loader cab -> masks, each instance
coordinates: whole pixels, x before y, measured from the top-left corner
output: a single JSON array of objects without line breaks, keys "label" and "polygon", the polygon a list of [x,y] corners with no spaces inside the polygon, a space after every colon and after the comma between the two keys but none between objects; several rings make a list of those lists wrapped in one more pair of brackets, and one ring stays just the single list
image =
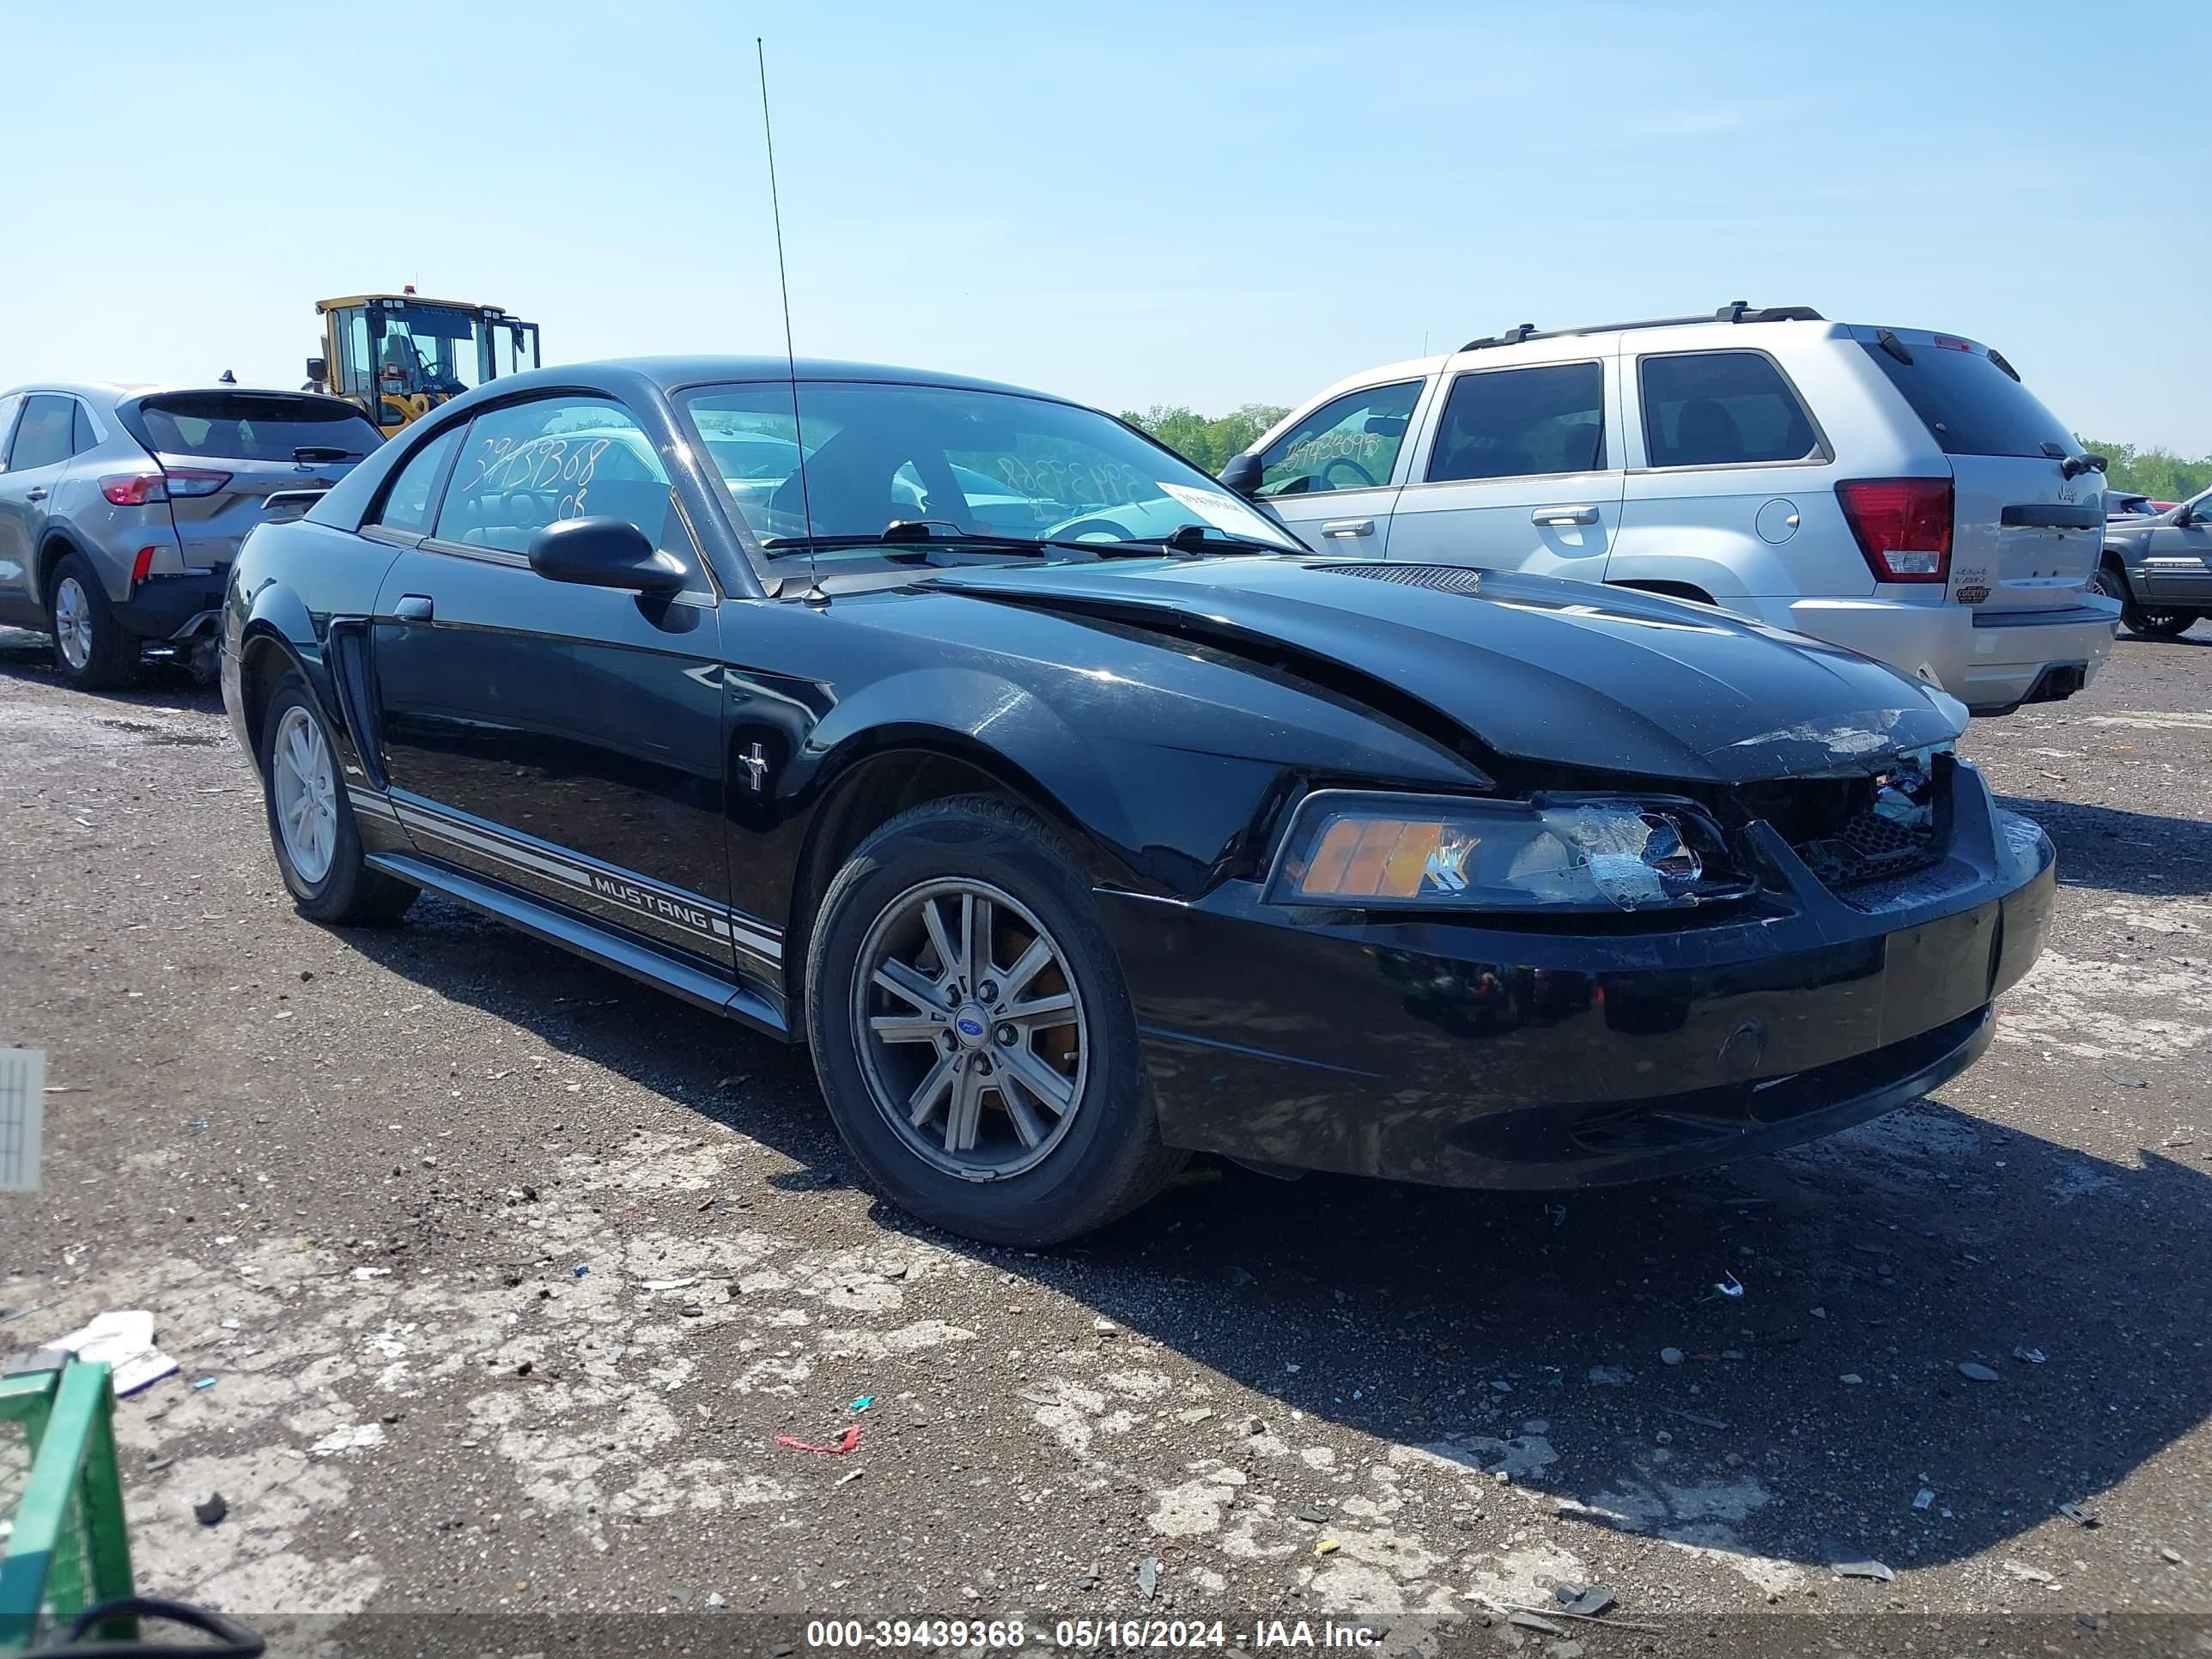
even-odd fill
[{"label": "loader cab", "polygon": [[439,404],[484,381],[526,371],[539,366],[538,328],[493,307],[423,299],[409,289],[399,295],[369,295],[317,302],[325,324],[324,353],[308,362],[309,384],[355,403],[390,437]]}]

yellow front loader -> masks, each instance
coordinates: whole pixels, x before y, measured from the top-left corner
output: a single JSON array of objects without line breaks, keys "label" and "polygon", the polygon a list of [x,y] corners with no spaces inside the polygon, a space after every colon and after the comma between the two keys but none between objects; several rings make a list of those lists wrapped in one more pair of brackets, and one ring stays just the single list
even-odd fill
[{"label": "yellow front loader", "polygon": [[494,307],[422,298],[410,284],[398,294],[369,294],[319,301],[316,307],[324,322],[324,353],[307,360],[308,389],[334,393],[359,405],[389,438],[443,402],[483,381],[535,368],[540,364],[538,327]]}]

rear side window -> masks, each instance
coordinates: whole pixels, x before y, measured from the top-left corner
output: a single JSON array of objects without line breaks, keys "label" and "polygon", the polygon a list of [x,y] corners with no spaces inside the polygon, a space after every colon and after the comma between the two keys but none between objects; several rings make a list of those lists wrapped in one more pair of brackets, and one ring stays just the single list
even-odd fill
[{"label": "rear side window", "polygon": [[1932,344],[1899,346],[1909,363],[1879,343],[1862,345],[1918,416],[1947,454],[2037,457],[2078,453],[2071,434],[2040,400],[1988,355],[1961,344],[1956,347]]},{"label": "rear side window", "polygon": [[1430,482],[1475,480],[1597,471],[1605,466],[1602,420],[1602,369],[1595,362],[1464,374],[1455,381],[1446,404],[1427,474]]},{"label": "rear side window", "polygon": [[9,470],[9,441],[17,414],[26,399],[21,393],[0,397],[0,473]]},{"label": "rear side window", "polygon": [[293,464],[358,459],[371,453],[382,441],[381,433],[356,410],[331,402],[283,394],[212,393],[169,396],[142,403],[137,412],[150,448],[158,453],[187,457]]},{"label": "rear side window", "polygon": [[377,521],[390,529],[428,534],[434,520],[436,489],[466,423],[453,425],[430,441],[404,463],[390,487]]},{"label": "rear side window", "polygon": [[1712,351],[1644,357],[1638,365],[1647,461],[1651,467],[1708,466],[1804,460],[1819,454],[1818,437],[1803,406],[1772,362],[1759,352]]},{"label": "rear side window", "polygon": [[77,403],[74,411],[72,447],[74,453],[83,453],[97,447],[101,441],[94,426],[90,411],[81,403]]},{"label": "rear side window", "polygon": [[1418,380],[1346,393],[1311,413],[1261,453],[1261,482],[1255,494],[1263,499],[1311,495],[1389,483],[1423,381]]},{"label": "rear side window", "polygon": [[58,464],[70,459],[76,401],[70,397],[37,393],[28,398],[15,437],[9,457],[9,470],[17,471]]}]

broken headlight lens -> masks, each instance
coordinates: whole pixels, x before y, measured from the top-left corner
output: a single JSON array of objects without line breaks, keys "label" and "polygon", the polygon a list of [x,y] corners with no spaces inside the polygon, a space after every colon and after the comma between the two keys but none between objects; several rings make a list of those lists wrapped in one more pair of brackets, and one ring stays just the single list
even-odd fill
[{"label": "broken headlight lens", "polygon": [[1270,884],[1269,900],[1278,903],[1506,911],[1631,911],[1681,908],[1747,893],[1756,886],[1730,869],[1723,839],[1704,813],[1688,802],[1583,796],[1548,796],[1525,801],[1487,801],[1322,792],[1302,802]]}]

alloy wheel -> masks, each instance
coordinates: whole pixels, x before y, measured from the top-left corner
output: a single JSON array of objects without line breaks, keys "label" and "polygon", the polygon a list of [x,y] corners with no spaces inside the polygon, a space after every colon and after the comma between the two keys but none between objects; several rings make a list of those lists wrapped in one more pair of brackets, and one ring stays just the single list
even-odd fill
[{"label": "alloy wheel", "polygon": [[938,1170],[975,1182],[1007,1178],[1037,1166],[1065,1139],[1081,1103],[1091,1048],[1082,997],[1064,950],[1032,911],[994,884],[963,878],[932,880],[909,889],[884,907],[865,937],[854,977],[854,1025],[864,1077],[876,1107],[911,1152]]},{"label": "alloy wheel", "polygon": [[90,599],[74,575],[63,578],[55,592],[53,620],[56,641],[64,660],[71,669],[82,671],[89,661],[93,652],[94,626]]},{"label": "alloy wheel", "polygon": [[310,884],[321,882],[330,872],[335,854],[337,825],[336,779],[331,749],[319,726],[305,708],[295,706],[284,711],[272,748],[272,782],[278,827],[287,856],[298,877]]}]

